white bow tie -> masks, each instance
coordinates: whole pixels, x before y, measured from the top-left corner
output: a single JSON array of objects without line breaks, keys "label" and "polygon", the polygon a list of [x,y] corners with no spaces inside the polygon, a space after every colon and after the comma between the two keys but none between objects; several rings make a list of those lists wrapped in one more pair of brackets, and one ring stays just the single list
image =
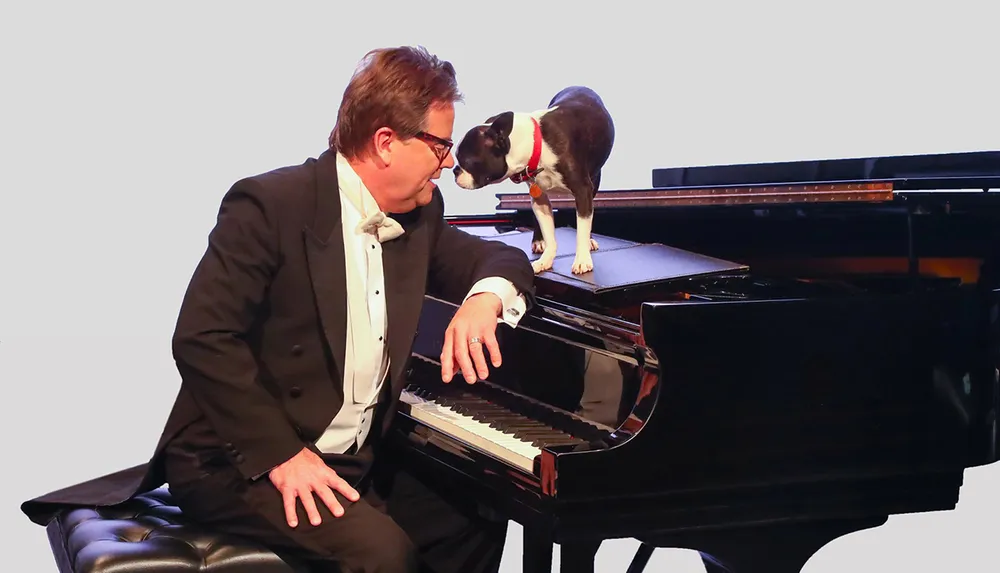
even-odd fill
[{"label": "white bow tie", "polygon": [[404,230],[400,224],[390,217],[386,216],[383,212],[380,211],[373,214],[359,224],[358,231],[365,233],[372,232],[376,233],[380,244],[392,240],[403,234]]}]

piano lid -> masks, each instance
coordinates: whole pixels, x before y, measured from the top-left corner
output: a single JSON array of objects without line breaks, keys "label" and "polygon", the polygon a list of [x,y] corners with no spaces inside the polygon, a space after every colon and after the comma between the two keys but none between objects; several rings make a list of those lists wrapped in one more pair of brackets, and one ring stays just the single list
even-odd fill
[{"label": "piano lid", "polygon": [[1000,151],[969,152],[812,160],[684,167],[656,168],[652,169],[652,185],[656,188],[703,186],[822,184],[839,183],[890,183],[894,190],[981,189],[1000,188]]},{"label": "piano lid", "polygon": [[[1000,151],[974,152],[855,158],[657,168],[652,169],[652,187],[647,189],[602,189],[593,200],[596,211],[660,207],[720,205],[773,205],[877,203],[890,203],[898,196],[913,192],[986,190],[1000,189]],[[497,209],[527,212],[531,210],[531,197],[525,193],[497,193]],[[550,200],[554,209],[575,209],[573,197],[567,193],[550,193]]]},{"label": "piano lid", "polygon": [[[536,277],[536,283],[553,283],[545,286],[558,285],[591,295],[619,294],[627,290],[655,288],[678,280],[724,275],[743,274],[749,271],[749,266],[657,243],[639,243],[594,233],[592,237],[598,242],[599,248],[592,252],[594,270],[577,276],[570,271],[575,254],[576,230],[570,227],[560,227],[555,230],[559,251],[550,270],[544,271]],[[541,256],[531,251],[532,231],[515,231],[482,237],[485,239],[500,241],[520,249],[533,261]]]}]

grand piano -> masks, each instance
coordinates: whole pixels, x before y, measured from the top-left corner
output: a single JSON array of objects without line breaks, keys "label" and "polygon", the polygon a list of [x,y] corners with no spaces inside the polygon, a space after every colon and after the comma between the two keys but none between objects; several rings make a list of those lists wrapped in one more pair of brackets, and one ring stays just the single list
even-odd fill
[{"label": "grand piano", "polygon": [[[844,534],[881,525],[889,515],[954,509],[966,469],[997,460],[1000,245],[1000,151],[654,169],[649,189],[601,190],[596,201],[594,271],[572,275],[574,204],[569,196],[554,197],[561,257],[536,280],[538,302],[516,329],[498,328],[504,364],[478,383],[441,383],[438,359],[445,329],[459,302],[434,292],[425,301],[395,440],[415,472],[459,476],[486,511],[524,526],[524,572],[551,571],[553,543],[561,544],[561,571],[593,572],[595,554],[603,539],[636,538],[642,543],[627,572],[639,573],[657,546],[699,550],[708,571],[796,573],[819,548]],[[471,233],[521,247],[532,260],[530,196],[525,192],[499,193],[496,214],[451,218],[451,223]]]}]

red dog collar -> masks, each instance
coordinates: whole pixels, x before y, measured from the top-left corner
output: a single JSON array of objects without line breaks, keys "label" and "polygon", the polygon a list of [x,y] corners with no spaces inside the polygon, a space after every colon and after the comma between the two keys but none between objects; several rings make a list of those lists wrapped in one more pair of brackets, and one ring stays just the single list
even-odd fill
[{"label": "red dog collar", "polygon": [[542,146],[542,137],[539,123],[535,118],[531,118],[534,129],[532,154],[531,155],[527,167],[523,170],[512,175],[511,179],[514,183],[533,182],[534,178],[541,170],[538,166],[540,161]]}]

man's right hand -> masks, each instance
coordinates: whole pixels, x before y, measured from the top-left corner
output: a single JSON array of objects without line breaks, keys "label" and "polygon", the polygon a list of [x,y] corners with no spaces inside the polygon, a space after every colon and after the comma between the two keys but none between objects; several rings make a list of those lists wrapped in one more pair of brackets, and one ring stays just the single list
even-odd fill
[{"label": "man's right hand", "polygon": [[293,528],[297,526],[296,498],[300,498],[311,524],[315,526],[322,522],[312,494],[314,491],[336,517],[343,516],[344,510],[330,488],[336,489],[352,502],[357,501],[361,496],[317,455],[307,448],[303,448],[299,453],[270,471],[269,478],[282,495],[287,522]]}]

